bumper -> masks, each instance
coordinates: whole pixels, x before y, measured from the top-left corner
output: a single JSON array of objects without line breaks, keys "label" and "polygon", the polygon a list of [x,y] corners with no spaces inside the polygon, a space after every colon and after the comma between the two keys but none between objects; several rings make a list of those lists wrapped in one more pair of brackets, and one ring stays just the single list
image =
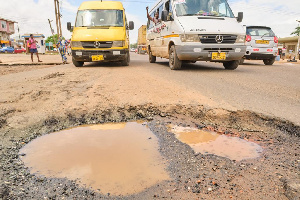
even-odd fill
[{"label": "bumper", "polygon": [[272,59],[276,57],[276,55],[270,54],[263,54],[257,53],[253,53],[249,55],[245,55],[244,58],[252,60],[261,60],[268,59]]},{"label": "bumper", "polygon": [[[216,45],[211,44],[209,45],[188,45],[176,46],[176,51],[177,55],[180,60],[195,61],[207,61],[220,62],[225,61],[240,60],[245,54],[246,50],[246,46],[244,45],[220,45],[216,44]],[[212,60],[212,53],[217,52],[221,51],[219,52],[225,52],[226,54],[226,60],[218,61],[220,60]]]},{"label": "bumper", "polygon": [[258,60],[271,59],[277,56],[278,50],[278,48],[256,48],[248,47],[245,54],[244,58],[254,60]]},{"label": "bumper", "polygon": [[130,50],[115,50],[112,49],[108,50],[98,50],[94,51],[80,50],[72,50],[72,56],[74,60],[79,61],[88,62],[92,62],[92,56],[97,55],[103,55],[104,59],[104,60],[100,62],[120,61],[122,61],[126,59],[126,53],[130,52],[128,51]]}]

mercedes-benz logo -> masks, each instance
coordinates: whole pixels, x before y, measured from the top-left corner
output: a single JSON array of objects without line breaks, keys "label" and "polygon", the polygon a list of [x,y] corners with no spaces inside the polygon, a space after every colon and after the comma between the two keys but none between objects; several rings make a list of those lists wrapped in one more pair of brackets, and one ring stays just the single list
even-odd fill
[{"label": "mercedes-benz logo", "polygon": [[94,43],[94,47],[96,48],[100,48],[101,45],[100,42],[96,41]]},{"label": "mercedes-benz logo", "polygon": [[217,43],[222,43],[223,41],[223,36],[221,35],[217,35],[215,39]]}]

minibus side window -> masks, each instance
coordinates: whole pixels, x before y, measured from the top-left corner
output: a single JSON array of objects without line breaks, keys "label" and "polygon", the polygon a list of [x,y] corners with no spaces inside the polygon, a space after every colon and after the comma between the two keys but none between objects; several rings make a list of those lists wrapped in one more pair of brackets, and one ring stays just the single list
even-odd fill
[{"label": "minibus side window", "polygon": [[169,14],[170,17],[171,15],[173,19],[173,17],[172,8],[171,1],[167,1],[165,4],[165,10],[167,10]]}]

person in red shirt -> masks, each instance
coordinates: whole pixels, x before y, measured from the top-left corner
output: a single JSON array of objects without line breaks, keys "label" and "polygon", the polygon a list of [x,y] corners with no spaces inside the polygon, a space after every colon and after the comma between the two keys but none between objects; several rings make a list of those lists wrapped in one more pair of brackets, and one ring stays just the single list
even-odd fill
[{"label": "person in red shirt", "polygon": [[39,58],[38,52],[37,49],[36,43],[39,43],[34,39],[33,34],[30,34],[29,43],[30,47],[31,59],[33,63],[33,54],[36,53],[38,60],[38,62],[42,62]]}]

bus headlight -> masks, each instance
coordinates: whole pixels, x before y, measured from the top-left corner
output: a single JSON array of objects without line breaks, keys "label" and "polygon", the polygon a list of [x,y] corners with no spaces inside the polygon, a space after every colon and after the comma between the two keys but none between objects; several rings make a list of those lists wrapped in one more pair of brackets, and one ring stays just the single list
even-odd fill
[{"label": "bus headlight", "polygon": [[113,41],[112,47],[121,47],[125,46],[125,41]]},{"label": "bus headlight", "polygon": [[238,35],[236,41],[236,43],[245,43],[245,37],[246,39],[245,35]]},{"label": "bus headlight", "polygon": [[71,43],[71,47],[82,48],[83,47],[81,42],[79,41],[72,41]]},{"label": "bus headlight", "polygon": [[184,35],[180,35],[180,38],[182,42],[200,42],[200,40],[199,35],[195,34],[182,34]]}]

